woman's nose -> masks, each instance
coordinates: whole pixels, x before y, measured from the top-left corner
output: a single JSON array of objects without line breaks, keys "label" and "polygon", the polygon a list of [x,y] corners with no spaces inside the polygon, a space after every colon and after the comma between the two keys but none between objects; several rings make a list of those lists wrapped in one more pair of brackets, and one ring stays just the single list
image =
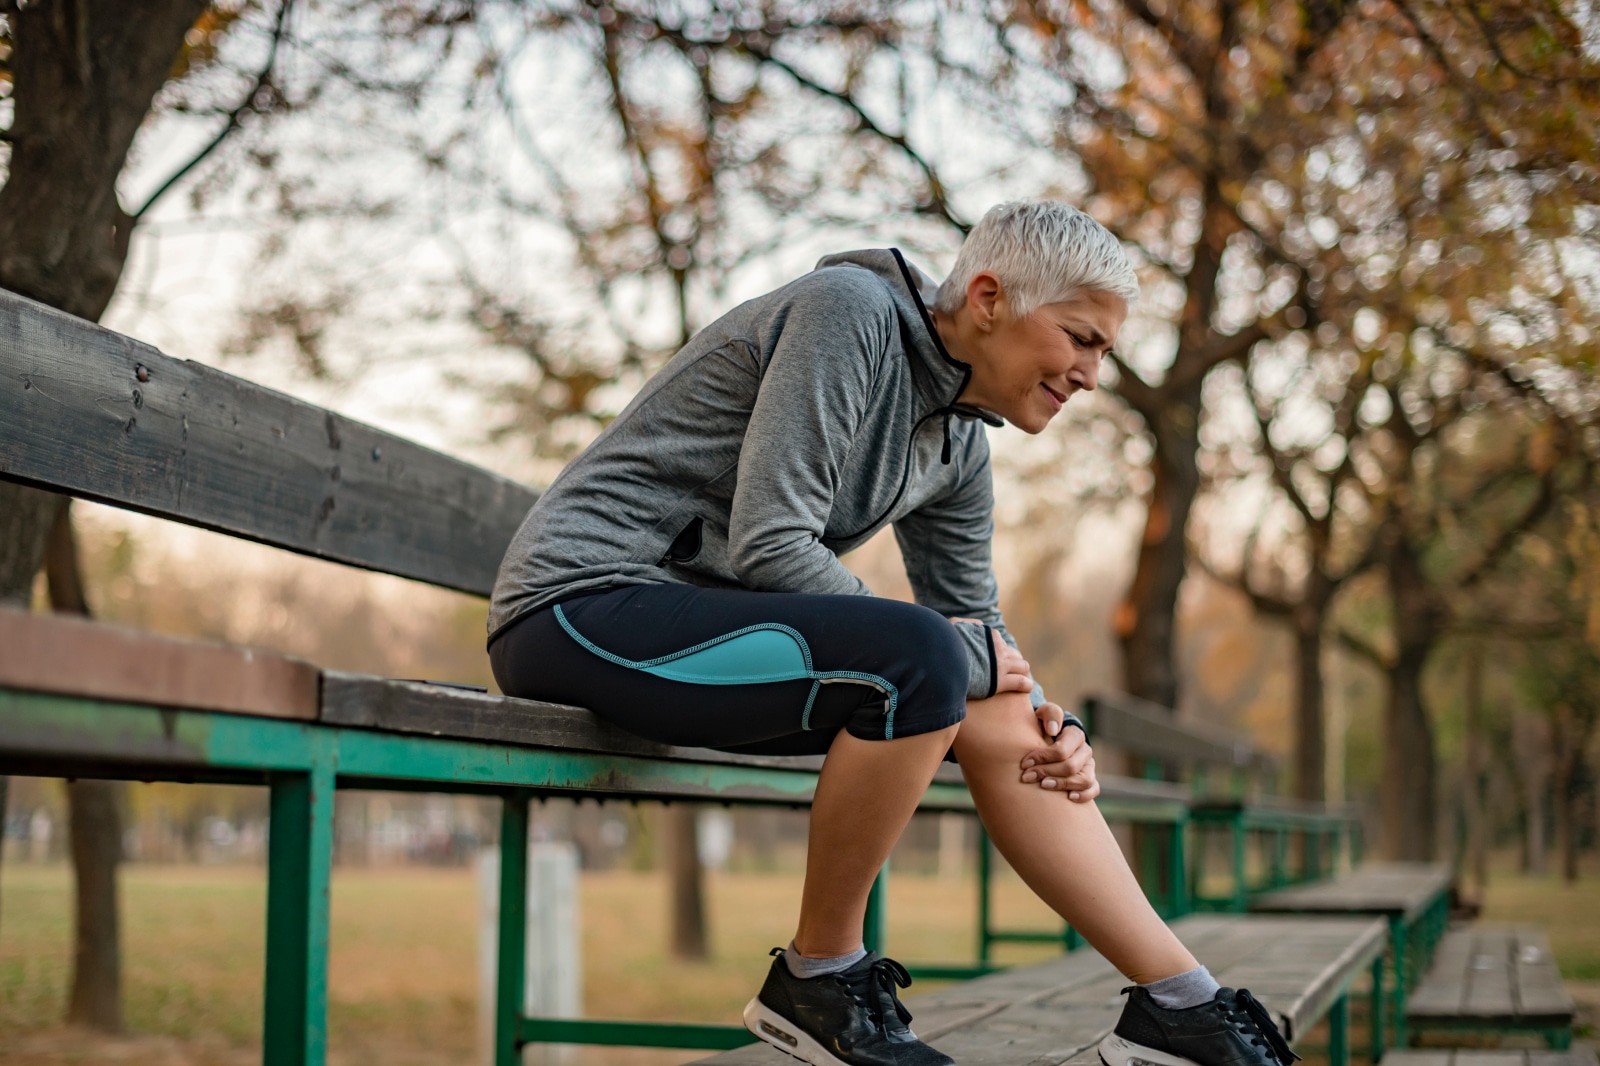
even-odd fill
[{"label": "woman's nose", "polygon": [[1100,365],[1100,354],[1096,352],[1085,356],[1077,361],[1069,375],[1078,387],[1085,391],[1093,391],[1097,388]]}]

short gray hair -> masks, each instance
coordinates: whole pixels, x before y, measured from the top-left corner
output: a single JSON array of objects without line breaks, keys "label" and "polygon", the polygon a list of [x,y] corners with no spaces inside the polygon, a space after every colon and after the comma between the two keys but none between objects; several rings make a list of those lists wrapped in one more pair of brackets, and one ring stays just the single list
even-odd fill
[{"label": "short gray hair", "polygon": [[1100,290],[1119,296],[1131,306],[1140,289],[1133,266],[1117,238],[1089,215],[1063,202],[1047,200],[1022,200],[1003,203],[991,208],[967,236],[951,271],[936,292],[935,307],[952,315],[966,304],[968,284],[979,272],[993,272],[1000,280],[1014,314],[1021,319],[1046,304],[1064,300],[1083,290]]}]

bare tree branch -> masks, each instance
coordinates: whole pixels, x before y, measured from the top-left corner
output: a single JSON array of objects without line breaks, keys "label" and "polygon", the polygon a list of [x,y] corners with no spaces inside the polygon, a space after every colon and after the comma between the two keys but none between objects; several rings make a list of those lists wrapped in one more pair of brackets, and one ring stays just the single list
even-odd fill
[{"label": "bare tree branch", "polygon": [[1340,627],[1333,633],[1341,646],[1365,658],[1382,671],[1393,667],[1392,658],[1382,652],[1363,638],[1357,636]]},{"label": "bare tree branch", "polygon": [[1107,353],[1107,357],[1118,370],[1119,379],[1113,391],[1149,421],[1165,407],[1163,392],[1148,383],[1119,355],[1114,350]]},{"label": "bare tree branch", "polygon": [[194,156],[164,181],[129,218],[136,225],[163,196],[229,138],[240,126],[244,115],[258,110],[260,94],[270,86],[279,48],[285,36],[286,18],[295,0],[281,0],[270,41],[267,59],[251,87],[239,105],[227,114],[226,122],[218,134]]},{"label": "bare tree branch", "polygon": [[1476,586],[1494,567],[1520,537],[1540,521],[1551,509],[1556,499],[1555,476],[1558,466],[1554,466],[1540,481],[1540,489],[1538,495],[1519,520],[1505,529],[1487,546],[1479,559],[1465,572],[1456,579],[1457,588],[1466,590]]}]

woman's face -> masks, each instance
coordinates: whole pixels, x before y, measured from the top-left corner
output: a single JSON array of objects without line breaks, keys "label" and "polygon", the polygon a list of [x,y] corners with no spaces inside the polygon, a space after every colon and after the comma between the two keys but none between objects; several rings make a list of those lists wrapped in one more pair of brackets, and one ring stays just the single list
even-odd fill
[{"label": "woman's face", "polygon": [[1066,300],[1041,306],[1025,318],[1016,318],[996,276],[982,272],[969,283],[967,304],[954,315],[936,314],[940,335],[955,356],[973,365],[972,378],[959,401],[989,409],[1030,434],[1041,432],[1076,391],[1096,389],[1101,363],[1114,344],[1128,311],[1124,299],[1101,290],[1083,290]]}]

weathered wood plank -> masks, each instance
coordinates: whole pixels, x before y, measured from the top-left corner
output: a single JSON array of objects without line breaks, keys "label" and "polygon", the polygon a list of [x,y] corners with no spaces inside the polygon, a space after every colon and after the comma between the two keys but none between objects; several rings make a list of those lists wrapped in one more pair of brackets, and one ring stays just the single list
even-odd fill
[{"label": "weathered wood plank", "polygon": [[1271,757],[1259,752],[1246,737],[1202,723],[1179,722],[1170,712],[1156,704],[1126,694],[1106,693],[1086,697],[1081,708],[1094,742],[1110,744],[1137,756],[1168,761],[1182,766],[1203,765],[1269,771],[1276,762]]},{"label": "weathered wood plank", "polygon": [[[1119,1018],[1127,980],[1097,953],[1086,948],[1043,964],[1014,969],[907,999],[918,1034],[966,1066],[1057,1066],[1069,1062],[1091,1066],[1098,1061],[1094,1049]],[[1247,916],[1193,915],[1172,923],[1173,931],[1225,985],[1249,987],[1283,1022],[1287,1033],[1303,1035],[1317,1011],[1324,1011],[1330,997],[1383,950],[1386,926],[1378,919],[1331,919],[1316,922]],[[762,1043],[701,1060],[703,1066],[777,1066],[790,1060]]]},{"label": "weathered wood plank", "polygon": [[[325,723],[407,733],[681,761],[747,765],[817,772],[823,763],[821,757],[779,757],[739,755],[704,749],[674,747],[645,740],[611,726],[585,709],[418,682],[330,671],[325,674],[319,718]],[[961,781],[953,766],[946,773],[946,780]]]},{"label": "weathered wood plank", "polygon": [[1496,1018],[1514,1018],[1518,1013],[1514,999],[1509,961],[1514,939],[1509,930],[1485,928],[1475,930],[1474,945],[1466,976],[1462,1014]]},{"label": "weathered wood plank", "polygon": [[1556,1024],[1568,1024],[1575,1015],[1575,1003],[1563,983],[1544,931],[1536,927],[1516,927],[1512,955],[1510,960],[1520,1013],[1531,1020],[1557,1019]]},{"label": "weathered wood plank", "polygon": [[0,607],[0,687],[174,707],[310,720],[317,715],[319,670],[306,661],[253,649],[169,638],[65,615],[44,615]]},{"label": "weathered wood plank", "polygon": [[1265,913],[1336,913],[1396,915],[1410,921],[1449,888],[1451,876],[1449,868],[1439,864],[1415,863],[1381,863],[1366,865],[1333,879],[1264,893],[1252,900],[1252,910]]},{"label": "weathered wood plank", "polygon": [[[584,709],[422,683],[329,671],[324,675],[320,717],[325,723],[404,733],[654,758],[670,761],[743,765],[817,772],[823,757],[778,757],[728,753],[701,748],[679,748],[648,741],[615,728]],[[1102,799],[1108,803],[1123,800],[1171,802],[1184,793],[1167,784],[1102,775]],[[936,772],[935,783],[961,786],[965,784],[958,765],[945,764]]]},{"label": "weathered wood plank", "polygon": [[1530,926],[1490,926],[1450,930],[1441,941],[1432,967],[1407,1003],[1408,1021],[1421,1027],[1469,1026],[1514,1029],[1554,1028],[1571,1025],[1576,1008],[1560,977],[1543,930]]},{"label": "weathered wood plank", "polygon": [[0,477],[93,499],[292,550],[487,596],[506,546],[537,495],[524,486],[401,438],[199,364],[173,359],[144,344],[0,289]]}]

